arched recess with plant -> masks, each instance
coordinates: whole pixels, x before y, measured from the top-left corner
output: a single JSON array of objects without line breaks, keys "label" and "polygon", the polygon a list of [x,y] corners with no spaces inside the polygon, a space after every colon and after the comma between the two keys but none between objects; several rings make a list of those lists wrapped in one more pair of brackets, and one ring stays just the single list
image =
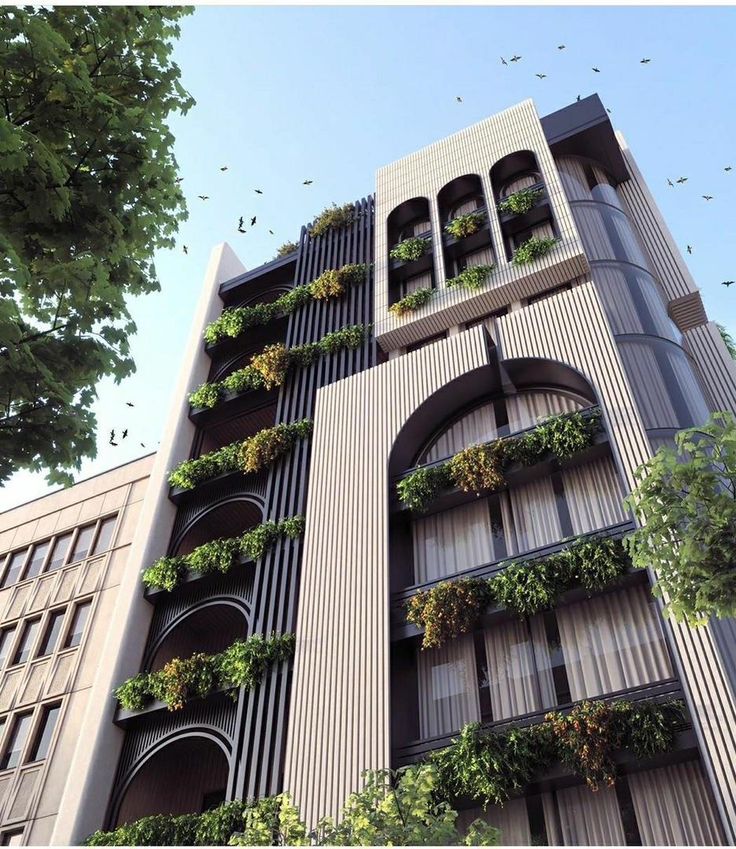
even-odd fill
[{"label": "arched recess with plant", "polygon": [[425,197],[416,197],[402,203],[390,212],[386,222],[389,251],[389,305],[395,304],[418,293],[431,292],[435,287],[432,241],[432,231],[429,200]]},{"label": "arched recess with plant", "polygon": [[506,258],[516,264],[523,264],[543,255],[553,246],[558,236],[553,214],[541,171],[534,153],[530,151],[517,151],[504,157],[493,165],[490,174],[496,208],[504,238]]},{"label": "arched recess with plant", "polygon": [[466,725],[477,721],[493,727],[515,721],[540,722],[546,712],[585,700],[623,692],[638,698],[651,692],[678,692],[670,656],[644,573],[632,571],[620,537],[633,526],[621,503],[625,494],[594,390],[582,374],[557,361],[519,358],[476,369],[444,387],[424,403],[406,423],[393,446],[390,462],[390,566],[392,617],[392,762],[398,768],[448,744]]},{"label": "arched recess with plant", "polygon": [[[486,201],[480,176],[476,174],[468,174],[453,179],[438,192],[437,200],[441,222],[446,285],[480,288],[487,279],[495,265],[495,255],[490,234],[488,205]],[[462,274],[469,268],[480,269],[487,272],[484,279],[478,271],[475,277]]]}]

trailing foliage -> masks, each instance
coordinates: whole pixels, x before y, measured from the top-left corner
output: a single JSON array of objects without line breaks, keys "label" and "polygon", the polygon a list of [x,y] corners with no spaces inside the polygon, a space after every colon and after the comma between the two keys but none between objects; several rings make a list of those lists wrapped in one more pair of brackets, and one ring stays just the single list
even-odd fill
[{"label": "trailing foliage", "polygon": [[179,223],[187,217],[170,126],[173,114],[185,114],[195,102],[181,84],[173,54],[182,19],[193,11],[191,7],[27,4],[0,8],[0,363],[0,484],[20,468],[45,473],[49,483],[68,485],[84,460],[97,454],[95,403],[98,382],[109,376],[117,383],[135,371],[130,342],[137,329],[129,311],[132,300],[161,289],[153,260],[156,250],[173,247]]},{"label": "trailing foliage", "polygon": [[732,359],[736,360],[736,342],[725,326],[717,322],[717,327],[720,335],[729,354]]},{"label": "trailing foliage", "polygon": [[298,242],[287,241],[280,246],[279,247],[276,252],[276,258],[280,258],[288,255],[298,250],[299,244]]},{"label": "trailing foliage", "polygon": [[176,816],[164,815],[147,817],[109,832],[96,831],[85,843],[91,846],[152,845],[315,846],[418,845],[496,845],[500,832],[482,820],[475,820],[464,836],[456,826],[457,812],[446,802],[437,802],[438,778],[436,769],[427,763],[393,772],[386,770],[364,772],[362,789],[351,795],[344,805],[336,823],[324,817],[313,831],[309,831],[288,794],[244,802],[229,802],[205,813]]},{"label": "trailing foliage", "polygon": [[676,732],[685,720],[685,706],[680,700],[667,703],[618,701],[610,702],[595,701],[578,704],[566,716],[556,712],[547,713],[543,722],[523,728],[515,727],[499,732],[483,731],[478,723],[467,725],[449,747],[431,754],[428,761],[438,769],[440,797],[450,800],[465,796],[483,805],[504,803],[515,793],[523,792],[534,776],[559,761],[565,763],[595,791],[602,784],[613,785],[616,774],[612,756],[616,750],[627,749],[640,759],[673,749]]},{"label": "trailing foliage", "polygon": [[267,638],[257,634],[235,642],[224,651],[215,655],[197,653],[186,659],[174,658],[159,671],[148,673],[142,673],[126,681],[115,690],[115,695],[122,707],[128,710],[142,710],[150,700],[157,699],[165,702],[170,711],[181,709],[191,697],[204,697],[216,689],[252,688],[258,684],[268,666],[288,659],[293,653],[295,638],[293,634],[273,634]]},{"label": "trailing foliage", "polygon": [[421,512],[446,488],[456,486],[464,490],[477,492],[500,489],[505,483],[504,470],[510,463],[517,462],[527,466],[534,465],[549,454],[561,460],[568,459],[593,444],[596,435],[601,427],[600,413],[595,411],[585,416],[578,412],[555,415],[542,420],[536,427],[517,436],[507,437],[485,445],[470,446],[440,465],[418,469],[397,483],[398,495],[403,504],[410,509]]},{"label": "trailing foliage", "polygon": [[217,539],[199,546],[187,555],[163,557],[142,572],[142,581],[145,586],[171,591],[181,583],[187,572],[192,571],[204,575],[214,573],[227,573],[241,556],[249,560],[257,560],[280,538],[296,538],[302,534],[304,529],[304,517],[299,515],[277,522],[269,521],[261,524],[247,531],[238,537]]},{"label": "trailing foliage", "polygon": [[390,305],[388,309],[390,313],[399,318],[410,312],[418,310],[429,302],[433,297],[435,293],[434,289],[430,287],[415,290],[398,301]]},{"label": "trailing foliage", "polygon": [[446,285],[450,288],[464,288],[472,290],[478,290],[484,285],[495,266],[491,265],[480,265],[467,267],[455,277],[447,280]]},{"label": "trailing foliage", "polygon": [[203,384],[189,396],[189,402],[194,407],[202,407],[210,409],[217,405],[227,392],[235,393],[259,389],[270,389],[283,385],[290,368],[308,366],[321,357],[345,349],[354,349],[361,345],[365,337],[367,329],[364,325],[351,325],[327,334],[316,343],[307,343],[287,349],[280,343],[268,345],[260,352],[252,356],[249,365],[234,372],[219,382]]},{"label": "trailing foliage", "polygon": [[310,226],[310,232],[312,237],[323,235],[332,229],[339,229],[352,224],[355,218],[355,206],[351,202],[339,207],[334,203],[329,207],[325,208],[314,220]]},{"label": "trailing foliage", "polygon": [[485,212],[473,212],[458,216],[450,221],[445,227],[446,232],[455,238],[459,239],[464,238],[477,232],[482,227],[486,220],[486,216]]},{"label": "trailing foliage", "polygon": [[512,263],[517,266],[529,263],[536,259],[544,256],[554,247],[558,240],[553,237],[545,237],[543,238],[531,237],[516,249],[512,259]]},{"label": "trailing foliage", "polygon": [[591,592],[605,588],[625,575],[631,563],[621,539],[587,537],[573,542],[562,551],[533,560],[508,563],[503,570],[489,578],[463,579],[439,583],[429,590],[418,593],[407,602],[407,621],[425,630],[421,648],[440,647],[448,641],[473,630],[481,613],[490,603],[495,603],[524,618],[554,607],[562,594],[579,586]]},{"label": "trailing foliage", "polygon": [[364,264],[347,264],[338,269],[329,269],[309,284],[305,284],[295,287],[272,302],[225,309],[219,317],[208,325],[204,333],[204,340],[212,345],[226,338],[236,338],[249,328],[266,325],[278,316],[290,314],[313,299],[320,300],[341,297],[349,287],[363,281],[368,267]]},{"label": "trailing foliage", "polygon": [[429,239],[417,237],[411,237],[404,240],[392,248],[388,255],[391,259],[403,262],[408,262],[416,260],[423,256],[427,251],[432,243]]},{"label": "trailing foliage", "polygon": [[498,210],[502,213],[511,213],[517,215],[524,214],[530,211],[543,194],[543,190],[528,188],[515,192],[498,204]]},{"label": "trailing foliage", "polygon": [[731,617],[736,616],[736,419],[731,412],[716,412],[704,426],[686,429],[675,435],[675,448],[663,447],[636,472],[636,487],[625,503],[640,516],[641,524],[628,539],[629,550],[636,566],[653,568],[656,578],[653,591],[666,600],[665,613],[694,626],[704,624],[710,616]]},{"label": "trailing foliage", "polygon": [[312,421],[307,419],[292,423],[283,423],[261,431],[241,442],[236,442],[217,450],[193,459],[184,461],[169,474],[168,482],[172,486],[190,491],[203,481],[218,475],[239,471],[248,473],[260,471],[279,456],[289,450],[297,439],[311,437]]}]

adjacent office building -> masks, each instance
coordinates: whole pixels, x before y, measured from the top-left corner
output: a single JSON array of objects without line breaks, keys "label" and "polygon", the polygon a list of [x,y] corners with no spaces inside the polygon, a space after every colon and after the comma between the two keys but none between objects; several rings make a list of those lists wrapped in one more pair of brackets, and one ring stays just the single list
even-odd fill
[{"label": "adjacent office building", "polygon": [[[634,524],[621,499],[634,485],[634,471],[680,429],[704,421],[711,410],[736,410],[736,371],[628,148],[595,95],[540,119],[529,100],[378,170],[374,194],[355,203],[350,223],[318,235],[303,227],[296,251],[247,272],[226,245],[214,251],[168,421],[101,641],[101,661],[85,692],[86,708],[75,720],[86,741],[65,755],[65,793],[35,815],[26,801],[22,816],[54,820],[42,834],[56,844],[78,842],[91,832],[157,813],[198,812],[228,800],[290,791],[309,823],[337,810],[368,768],[401,767],[449,744],[470,721],[499,729],[540,721],[546,712],[588,699],[685,700],[689,712],[673,750],[648,760],[621,758],[617,786],[593,792],[562,766],[536,778],[523,794],[487,814],[511,844],[733,843],[736,833],[736,679],[731,622],[715,622],[697,631],[664,619],[642,570],[597,594],[571,596],[553,609],[523,620],[496,609],[481,616],[475,629],[436,649],[421,649],[422,632],[406,620],[406,601],[442,581],[495,575],[509,559],[533,562],[587,535],[622,537]],[[408,510],[396,497],[396,482],[416,467],[444,460],[471,444],[486,443],[533,428],[545,415],[601,411],[602,428],[593,445],[565,462],[547,460],[509,475],[503,488],[483,496],[448,490],[422,514]],[[232,698],[219,691],[170,712],[160,701],[134,712],[119,709],[110,693],[123,679],[196,652],[218,653],[239,638],[275,632],[296,634],[295,657],[271,666],[259,685]],[[172,591],[143,590],[139,572],[163,555],[185,554],[214,539],[236,536],[263,522],[304,514],[304,535],[280,540],[261,557],[215,577],[192,574]],[[0,695],[5,722],[3,761],[12,758],[1,823],[10,825],[25,774],[42,773],[35,749],[64,730],[67,715],[59,690],[37,685],[32,708],[5,698],[8,672]],[[210,408],[190,407],[188,395],[205,381],[222,381],[270,344],[299,347],[352,324],[369,328],[363,343],[291,369],[281,386],[226,393]],[[311,418],[314,432],[262,472],[214,475],[189,491],[169,487],[166,474],[179,463],[253,436],[268,426]],[[271,302],[329,270],[357,263],[370,267],[340,298],[313,299],[235,337],[204,344],[202,331],[227,308]],[[27,537],[6,540],[6,595],[45,579],[24,577],[36,557]],[[494,266],[481,288],[448,287],[445,282],[476,266]],[[468,213],[481,213],[482,225],[464,237],[447,234],[446,223]],[[546,252],[521,265],[511,258],[530,238],[555,240]],[[422,288],[434,293],[423,306],[398,317],[388,307]],[[423,240],[427,248],[412,259],[390,259],[391,248],[411,237]],[[532,188],[534,202],[524,212],[497,211],[504,198]],[[48,634],[56,604],[69,603],[46,596],[37,634]],[[68,609],[56,652],[63,656],[78,608]],[[29,614],[9,602],[3,616],[9,623]],[[24,623],[7,652],[22,650]],[[28,664],[54,663],[36,649]],[[32,677],[19,661],[15,676]],[[49,540],[56,528],[32,534]],[[49,775],[58,757],[48,750]]]}]

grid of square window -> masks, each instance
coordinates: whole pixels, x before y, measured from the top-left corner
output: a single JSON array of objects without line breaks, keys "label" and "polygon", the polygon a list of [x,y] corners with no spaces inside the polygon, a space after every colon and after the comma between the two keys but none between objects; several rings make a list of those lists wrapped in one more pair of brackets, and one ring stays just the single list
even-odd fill
[{"label": "grid of square window", "polygon": [[65,565],[81,561],[89,557],[109,550],[117,518],[115,514],[43,541],[32,544],[11,552],[0,563],[2,570],[0,581],[0,589],[11,586],[21,581],[31,579],[41,574],[55,571]]}]

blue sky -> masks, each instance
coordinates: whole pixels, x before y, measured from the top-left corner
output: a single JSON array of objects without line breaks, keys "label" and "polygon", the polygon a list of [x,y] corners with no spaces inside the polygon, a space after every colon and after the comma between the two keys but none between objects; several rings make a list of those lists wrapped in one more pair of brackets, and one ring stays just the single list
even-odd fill
[{"label": "blue sky", "polygon": [[[282,242],[297,237],[300,227],[329,203],[352,201],[373,191],[376,168],[531,96],[542,116],[596,91],[611,111],[612,124],[623,132],[680,248],[694,247],[686,260],[702,292],[709,316],[736,331],[736,287],[727,290],[720,281],[736,278],[733,250],[736,201],[736,86],[732,49],[736,26],[736,10],[728,7],[200,7],[184,22],[176,53],[184,84],[198,101],[188,115],[172,120],[177,155],[191,212],[181,227],[178,249],[159,253],[155,259],[163,290],[132,304],[139,331],[132,344],[138,371],[121,385],[102,382],[96,407],[99,425],[98,458],[84,463],[80,478],[113,467],[157,448],[210,250],[228,240],[248,269],[268,261]],[[0,511],[48,492],[43,476],[19,473],[0,490]],[[236,231],[238,217],[257,215],[257,225],[243,236]],[[129,437],[116,448],[106,443],[111,428],[129,430]],[[686,175],[689,182],[671,189],[665,181]],[[516,54],[524,58],[504,68],[499,58]]]}]

